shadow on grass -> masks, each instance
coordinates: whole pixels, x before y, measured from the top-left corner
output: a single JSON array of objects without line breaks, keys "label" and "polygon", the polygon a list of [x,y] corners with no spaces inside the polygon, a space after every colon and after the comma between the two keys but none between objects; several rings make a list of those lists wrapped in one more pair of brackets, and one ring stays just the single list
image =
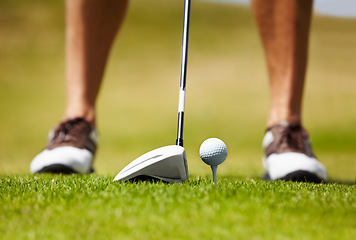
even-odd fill
[{"label": "shadow on grass", "polygon": [[[250,180],[257,181],[267,181],[269,180],[264,180],[264,177],[262,176],[253,176],[249,177],[243,176],[224,176],[220,178],[223,179],[239,181],[252,181]],[[314,184],[331,184],[346,185],[353,186],[351,185],[356,185],[356,179],[354,180],[344,180],[334,179],[330,179],[326,182],[316,183]],[[308,181],[293,181],[296,182],[310,182]],[[279,180],[282,181],[286,181],[284,180]]]}]

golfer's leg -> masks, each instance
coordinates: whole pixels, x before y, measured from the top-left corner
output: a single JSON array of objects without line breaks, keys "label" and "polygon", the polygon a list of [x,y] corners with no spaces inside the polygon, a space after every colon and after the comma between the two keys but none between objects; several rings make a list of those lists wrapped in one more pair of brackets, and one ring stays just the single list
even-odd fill
[{"label": "golfer's leg", "polygon": [[308,42],[309,33],[312,10],[312,0],[252,0],[252,7],[262,40],[267,62],[270,82],[271,104],[270,112],[267,125],[271,126],[283,120],[294,122],[301,122],[301,107],[307,60]]},{"label": "golfer's leg", "polygon": [[93,128],[95,125],[95,104],[109,53],[112,43],[124,17],[129,0],[66,0],[66,73],[67,95],[67,102],[65,114],[65,119],[79,117],[83,117],[92,124]]}]

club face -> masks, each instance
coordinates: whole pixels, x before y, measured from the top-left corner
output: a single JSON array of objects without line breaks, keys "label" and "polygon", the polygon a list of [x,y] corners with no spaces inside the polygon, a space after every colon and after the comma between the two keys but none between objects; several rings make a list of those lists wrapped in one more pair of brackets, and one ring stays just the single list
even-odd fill
[{"label": "club face", "polygon": [[134,160],[118,173],[114,180],[115,181],[131,181],[139,179],[142,180],[147,180],[151,179],[160,180],[166,182],[174,182],[179,183],[188,180],[188,170],[185,150],[182,146],[172,145],[171,146],[167,146],[153,150],[145,154]]}]

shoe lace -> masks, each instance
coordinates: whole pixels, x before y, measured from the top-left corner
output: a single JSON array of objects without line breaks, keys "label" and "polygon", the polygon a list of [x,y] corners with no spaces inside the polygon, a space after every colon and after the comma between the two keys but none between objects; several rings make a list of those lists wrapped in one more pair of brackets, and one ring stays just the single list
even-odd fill
[{"label": "shoe lace", "polygon": [[292,124],[294,125],[289,125],[282,130],[281,134],[280,143],[286,143],[290,148],[303,151],[305,147],[305,142],[307,138],[306,133],[305,135],[304,130],[300,124]]},{"label": "shoe lace", "polygon": [[56,130],[55,136],[56,134],[57,136],[57,140],[60,142],[68,142],[75,141],[76,139],[76,132],[80,131],[80,129],[78,129],[79,123],[83,121],[83,119],[81,118],[76,118],[64,122],[60,124]]}]

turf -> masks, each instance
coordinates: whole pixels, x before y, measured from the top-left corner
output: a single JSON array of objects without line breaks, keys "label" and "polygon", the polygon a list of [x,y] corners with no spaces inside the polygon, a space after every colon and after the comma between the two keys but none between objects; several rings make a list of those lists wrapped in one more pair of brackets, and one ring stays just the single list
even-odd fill
[{"label": "turf", "polygon": [[85,176],[31,175],[1,177],[0,220],[0,234],[3,239],[354,239],[356,232],[355,218],[356,214],[356,203],[355,186],[332,184],[314,184],[285,182],[281,181],[272,183],[250,178],[220,178],[216,187],[209,179],[193,177],[190,181],[182,184],[171,184],[144,182],[132,183],[113,183],[112,177],[95,175]]},{"label": "turf", "polygon": [[[356,20],[328,18],[315,15],[312,26],[310,53],[304,103],[304,122],[311,136],[315,153],[328,169],[330,183],[320,185],[284,182],[262,182],[261,145],[268,109],[268,81],[262,49],[250,10],[233,5],[193,1],[189,50],[186,112],[184,138],[191,180],[181,185],[155,183],[115,184],[110,180],[130,161],[148,151],[175,142],[178,98],[182,22],[182,0],[135,0],[131,2],[126,21],[115,43],[106,72],[98,103],[98,128],[100,135],[100,145],[96,157],[95,168],[98,175],[82,176],[29,175],[29,165],[32,158],[45,146],[48,130],[58,123],[65,106],[64,65],[64,6],[62,0],[53,1],[37,0],[30,1],[2,0],[0,4],[0,131],[0,172],[1,178],[0,239],[118,239],[204,239],[354,239],[355,234],[356,116],[355,106],[356,96],[355,92]],[[210,169],[199,159],[198,148],[207,137],[219,137],[228,145],[228,158],[218,169],[219,185],[215,188],[211,183]]]}]

